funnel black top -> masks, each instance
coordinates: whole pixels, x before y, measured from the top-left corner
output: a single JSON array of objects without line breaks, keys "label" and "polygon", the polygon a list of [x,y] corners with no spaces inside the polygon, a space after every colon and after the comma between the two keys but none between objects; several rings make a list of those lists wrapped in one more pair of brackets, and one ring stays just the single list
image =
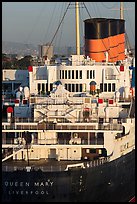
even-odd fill
[{"label": "funnel black top", "polygon": [[99,18],[94,18],[90,19],[86,19],[84,22],[85,24],[85,39],[101,39],[120,34],[125,33],[125,20],[121,19],[115,19]]}]

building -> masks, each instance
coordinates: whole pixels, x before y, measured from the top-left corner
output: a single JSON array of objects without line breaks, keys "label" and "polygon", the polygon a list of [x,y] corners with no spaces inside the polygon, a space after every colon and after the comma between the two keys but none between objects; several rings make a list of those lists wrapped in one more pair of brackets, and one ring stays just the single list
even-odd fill
[{"label": "building", "polygon": [[44,58],[47,56],[47,57],[50,61],[53,56],[53,46],[48,43],[47,44],[43,45],[45,44],[41,45],[39,45],[39,57],[43,59]]}]

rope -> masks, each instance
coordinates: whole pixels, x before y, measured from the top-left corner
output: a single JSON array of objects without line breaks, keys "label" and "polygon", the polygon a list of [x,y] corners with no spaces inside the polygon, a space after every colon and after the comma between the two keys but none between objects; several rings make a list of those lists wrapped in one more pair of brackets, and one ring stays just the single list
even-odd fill
[{"label": "rope", "polygon": [[56,31],[52,39],[46,52],[46,56],[47,54],[49,49],[54,39],[55,38],[58,31],[63,21],[69,7],[71,2],[69,2],[69,5],[68,5],[66,10],[59,24],[59,26],[58,26]]}]

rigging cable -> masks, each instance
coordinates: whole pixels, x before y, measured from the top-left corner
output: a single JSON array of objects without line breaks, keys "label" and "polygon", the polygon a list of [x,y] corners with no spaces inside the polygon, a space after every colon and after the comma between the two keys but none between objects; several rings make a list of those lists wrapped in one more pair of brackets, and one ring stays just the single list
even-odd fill
[{"label": "rigging cable", "polygon": [[42,7],[40,11],[40,13],[38,13],[38,17],[37,15],[31,30],[27,37],[26,42],[25,40],[26,44],[25,42],[27,48],[29,48],[28,44],[30,43],[28,43],[30,36],[31,36],[34,29],[35,27],[36,29],[36,24],[37,26],[39,19],[40,21],[40,17],[43,12],[43,11],[45,8],[45,6],[44,8],[42,4]]},{"label": "rigging cable", "polygon": [[117,3],[118,2],[112,2],[114,3],[113,6],[109,7],[104,4],[104,2],[101,2],[101,3],[105,8],[109,9],[113,9]]},{"label": "rigging cable", "polygon": [[[58,47],[57,53],[59,53],[59,51],[60,47],[59,47],[62,35],[63,27],[63,23],[62,21],[62,26],[60,31],[60,35],[58,40],[58,44],[57,49]],[[63,3],[60,14],[60,18],[59,22],[60,22],[62,13],[63,13],[64,5]],[[55,44],[56,44],[57,36],[56,34]]]},{"label": "rigging cable", "polygon": [[56,12],[55,11],[57,4],[57,2],[54,3],[56,3],[54,7],[52,12],[51,13],[51,19],[50,17],[51,21],[50,19],[47,27],[47,30],[45,34],[43,40],[43,44],[45,40],[46,42],[46,36],[48,36],[50,30],[53,20],[54,15]]},{"label": "rigging cable", "polygon": [[[135,39],[135,34],[134,36],[133,29],[131,28],[132,22],[131,24],[130,19],[127,11],[127,17],[129,22],[130,30],[132,34],[134,39]],[[130,42],[126,31],[125,35],[126,33],[126,41],[127,45],[129,48],[130,50],[131,48]],[[124,9],[127,10],[128,10],[128,8]]]},{"label": "rigging cable", "polygon": [[59,26],[58,26],[56,31],[47,49],[46,54],[47,55],[49,49],[54,39],[55,38],[58,31],[63,21],[69,7],[71,2],[70,1],[65,12],[59,24]]},{"label": "rigging cable", "polygon": [[92,18],[84,2],[83,3],[85,8],[90,18]]}]

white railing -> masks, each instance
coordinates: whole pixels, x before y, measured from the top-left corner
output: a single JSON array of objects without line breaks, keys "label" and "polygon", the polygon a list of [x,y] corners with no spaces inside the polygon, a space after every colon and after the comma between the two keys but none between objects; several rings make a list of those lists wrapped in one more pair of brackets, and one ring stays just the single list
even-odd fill
[{"label": "white railing", "polygon": [[[83,163],[79,163],[64,165],[65,164],[59,165],[55,165],[57,166],[53,165],[39,166],[30,165],[30,171],[36,171],[40,170],[44,172],[50,172],[67,171],[81,168],[85,169],[86,168],[93,168],[104,164],[108,162],[109,162],[110,158],[111,157],[104,157],[106,158],[102,157],[104,158],[100,158],[96,160],[85,162],[87,161],[81,162]],[[23,171],[21,170],[27,171],[27,169],[28,168],[25,168],[29,166],[18,166],[14,165],[16,166],[11,165],[13,166],[7,165],[3,165],[2,167],[2,171],[5,172],[12,172],[18,170]],[[69,161],[68,162],[69,164]]]},{"label": "white railing", "polygon": [[29,130],[113,130],[122,131],[122,128],[123,130],[122,124],[117,124],[110,123],[104,124],[92,123],[86,122],[84,121],[76,123],[66,122],[64,119],[64,123],[62,119],[61,120],[60,124],[58,121],[55,125],[53,122],[45,122],[45,124],[39,124],[36,122],[31,124],[26,122],[26,123],[19,122],[15,124],[2,124],[2,129],[4,130],[8,130],[10,133],[10,130]]}]

